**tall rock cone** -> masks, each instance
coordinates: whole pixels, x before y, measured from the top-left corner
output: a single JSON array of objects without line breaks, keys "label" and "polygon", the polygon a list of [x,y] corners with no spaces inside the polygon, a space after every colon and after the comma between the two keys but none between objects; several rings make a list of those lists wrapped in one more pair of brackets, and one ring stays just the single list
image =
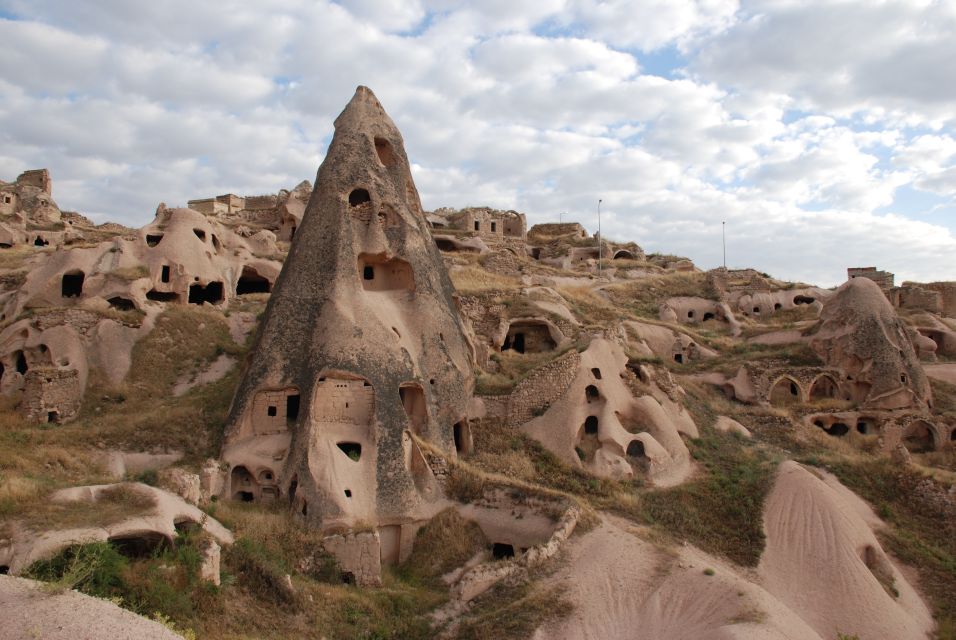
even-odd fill
[{"label": "tall rock cone", "polygon": [[440,490],[428,461],[410,434],[416,434],[453,455],[457,444],[467,437],[466,406],[474,388],[470,354],[453,298],[453,289],[439,252],[430,235],[398,130],[370,89],[360,86],[335,123],[334,137],[318,173],[309,203],[258,330],[258,335],[235,396],[227,423],[223,459],[230,467],[224,494],[235,499],[283,501],[313,526],[327,532],[369,524],[401,532],[399,526],[428,518],[439,508]]},{"label": "tall rock cone", "polygon": [[854,398],[861,406],[871,409],[909,409],[924,410],[932,403],[932,391],[905,326],[877,284],[867,278],[855,278],[842,285],[824,305],[817,331],[810,341],[810,346],[827,365],[841,369],[851,382]]}]

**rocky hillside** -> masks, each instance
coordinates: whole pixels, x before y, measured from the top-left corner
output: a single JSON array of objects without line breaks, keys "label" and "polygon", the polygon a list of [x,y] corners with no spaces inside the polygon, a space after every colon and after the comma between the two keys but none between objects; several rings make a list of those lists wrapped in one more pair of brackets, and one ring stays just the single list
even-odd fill
[{"label": "rocky hillside", "polygon": [[[485,208],[422,210],[400,133],[370,90],[362,87],[336,121],[336,135],[315,181],[272,196],[223,196],[157,209],[154,221],[138,231],[92,222],[56,208],[49,174],[33,171],[0,188],[0,286],[0,571],[79,590],[162,622],[154,637],[247,638],[789,638],[795,639],[956,638],[956,288],[950,283],[892,285],[892,274],[858,269],[836,290],[782,281],[752,270],[698,270],[689,258],[646,254],[637,243],[593,237],[578,223],[528,225],[523,213]],[[23,602],[24,582],[0,575],[0,603]],[[93,637],[111,637],[83,618]]]}]

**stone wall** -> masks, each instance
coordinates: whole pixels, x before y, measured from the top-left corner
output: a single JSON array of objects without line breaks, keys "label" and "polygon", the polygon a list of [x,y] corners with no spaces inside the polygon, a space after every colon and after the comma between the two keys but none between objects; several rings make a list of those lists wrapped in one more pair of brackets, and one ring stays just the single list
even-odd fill
[{"label": "stone wall", "polygon": [[848,279],[853,279],[859,277],[864,277],[874,281],[886,292],[894,286],[895,274],[888,272],[879,270],[875,267],[863,267],[861,268],[847,268]]},{"label": "stone wall", "polygon": [[543,414],[551,404],[563,395],[571,384],[578,372],[580,364],[580,354],[574,349],[555,360],[532,371],[527,378],[518,383],[511,395],[509,402],[508,421],[509,425],[515,427]]},{"label": "stone wall", "polygon": [[943,314],[952,318],[956,318],[956,282],[934,282],[921,285],[931,290],[938,291],[941,295],[941,305]]},{"label": "stone wall", "polygon": [[362,532],[342,535],[327,536],[323,541],[323,545],[326,551],[335,558],[342,573],[343,581],[353,582],[358,586],[381,586],[381,546],[379,534],[375,532]]},{"label": "stone wall", "polygon": [[900,308],[924,310],[933,313],[941,313],[943,309],[942,296],[941,292],[910,282],[904,282],[902,286],[894,290],[893,303]]},{"label": "stone wall", "polygon": [[33,368],[26,374],[20,410],[29,421],[40,423],[59,423],[66,422],[74,418],[78,412],[82,398],[82,391],[80,387],[78,372],[73,369],[45,368]]}]

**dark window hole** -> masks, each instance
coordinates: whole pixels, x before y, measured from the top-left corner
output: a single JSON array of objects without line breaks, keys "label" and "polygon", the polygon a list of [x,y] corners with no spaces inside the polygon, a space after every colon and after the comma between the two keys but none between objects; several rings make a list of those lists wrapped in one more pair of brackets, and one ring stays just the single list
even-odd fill
[{"label": "dark window hole", "polygon": [[359,188],[353,190],[349,195],[348,200],[350,206],[354,207],[371,201],[370,195],[367,189]]}]

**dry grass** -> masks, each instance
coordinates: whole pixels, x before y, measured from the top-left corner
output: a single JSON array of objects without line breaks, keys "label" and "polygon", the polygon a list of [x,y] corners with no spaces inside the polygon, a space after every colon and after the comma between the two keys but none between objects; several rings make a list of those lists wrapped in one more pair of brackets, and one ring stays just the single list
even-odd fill
[{"label": "dry grass", "polygon": [[453,284],[458,292],[464,295],[470,295],[495,290],[510,290],[520,288],[522,284],[518,279],[499,274],[489,272],[477,266],[468,266],[451,270],[449,274]]},{"label": "dry grass", "polygon": [[478,525],[471,521],[466,520],[453,508],[449,508],[437,515],[417,532],[412,553],[401,569],[401,576],[440,588],[442,584],[439,577],[461,566],[489,544]]},{"label": "dry grass", "polygon": [[564,298],[568,306],[577,318],[585,325],[604,325],[618,321],[624,317],[622,312],[591,287],[585,286],[562,286],[557,288],[558,293]]},{"label": "dry grass", "polygon": [[660,304],[670,297],[698,297],[712,300],[717,298],[717,293],[713,288],[706,274],[678,272],[651,277],[608,286],[603,289],[615,304],[639,317],[654,318],[658,317]]},{"label": "dry grass", "polygon": [[45,498],[33,503],[29,509],[19,514],[19,523],[27,528],[39,532],[54,529],[65,529],[95,526],[102,527],[133,517],[148,513],[156,507],[156,501],[153,495],[128,483],[120,483],[102,491],[95,502],[77,501],[53,502]]}]

